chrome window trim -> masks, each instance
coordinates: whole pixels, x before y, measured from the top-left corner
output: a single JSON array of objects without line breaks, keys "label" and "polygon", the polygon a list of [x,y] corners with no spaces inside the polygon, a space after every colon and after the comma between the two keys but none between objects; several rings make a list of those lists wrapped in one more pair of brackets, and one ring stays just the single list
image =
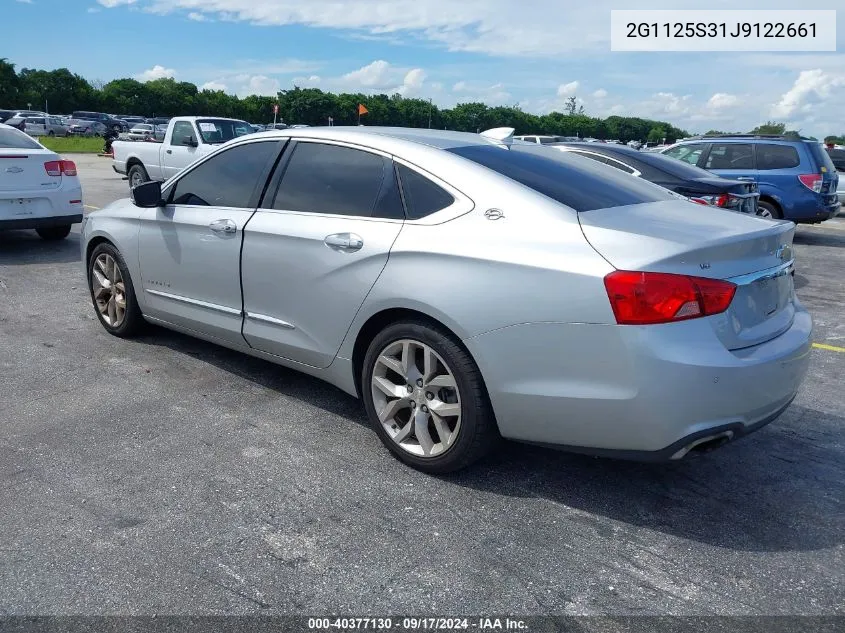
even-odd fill
[{"label": "chrome window trim", "polygon": [[598,152],[594,152],[577,148],[565,148],[564,151],[580,154],[599,157],[609,161],[612,161],[624,167],[628,170],[632,170],[628,174],[635,177],[641,177],[641,172],[633,167],[615,158]]},{"label": "chrome window trim", "polygon": [[283,320],[258,313],[246,312],[245,317],[249,319],[274,325],[287,329],[296,329],[294,325]]}]

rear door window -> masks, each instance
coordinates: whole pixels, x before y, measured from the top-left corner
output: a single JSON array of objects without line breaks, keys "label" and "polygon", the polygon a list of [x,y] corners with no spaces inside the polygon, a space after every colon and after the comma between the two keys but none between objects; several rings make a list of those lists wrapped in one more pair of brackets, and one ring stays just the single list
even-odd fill
[{"label": "rear door window", "polygon": [[745,169],[754,169],[753,149],[751,144],[739,143],[713,143],[704,166],[705,169],[728,169],[732,170]]},{"label": "rear door window", "polygon": [[490,169],[579,212],[605,208],[671,200],[677,199],[665,189],[640,178],[632,178],[627,174],[614,170],[609,170],[578,157],[568,156],[569,152],[551,151],[547,148],[513,144],[509,149],[493,145],[475,145],[451,148],[450,152]]},{"label": "rear door window", "polygon": [[761,170],[770,170],[785,169],[797,167],[800,163],[799,155],[795,147],[788,145],[782,145],[767,143],[759,143],[756,148],[757,156],[757,168]]},{"label": "rear door window", "polygon": [[300,142],[295,145],[270,208],[281,210],[361,217],[403,218],[404,214],[391,160],[373,153],[353,148],[322,143]]}]

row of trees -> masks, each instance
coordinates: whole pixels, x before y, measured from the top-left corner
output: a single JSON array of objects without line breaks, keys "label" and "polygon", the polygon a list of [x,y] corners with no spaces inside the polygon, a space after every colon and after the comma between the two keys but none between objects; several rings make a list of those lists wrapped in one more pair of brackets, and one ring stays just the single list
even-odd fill
[{"label": "row of trees", "polygon": [[491,106],[481,103],[463,103],[449,109],[441,109],[424,99],[406,98],[399,95],[349,93],[335,94],[312,88],[298,88],[282,91],[275,97],[253,95],[241,98],[221,91],[198,89],[196,85],[167,78],[145,82],[124,78],[101,84],[89,81],[65,68],[49,71],[25,68],[17,72],[13,64],[0,58],[0,107],[43,109],[58,113],[70,113],[77,109],[149,116],[167,116],[197,114],[232,117],[254,122],[272,121],[272,106],[278,103],[280,119],[290,123],[326,125],[330,116],[336,125],[357,124],[357,104],[364,103],[369,111],[362,121],[369,125],[388,125],[476,131],[497,127],[514,127],[518,134],[546,134],[657,142],[670,141],[690,135],[667,122],[631,117],[612,116],[604,119],[588,116],[572,97],[565,106],[564,111],[541,115],[530,114],[515,106]]}]

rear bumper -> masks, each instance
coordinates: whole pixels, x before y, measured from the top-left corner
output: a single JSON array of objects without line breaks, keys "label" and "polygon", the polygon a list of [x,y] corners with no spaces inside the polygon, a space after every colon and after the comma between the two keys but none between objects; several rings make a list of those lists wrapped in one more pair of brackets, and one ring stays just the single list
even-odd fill
[{"label": "rear bumper", "polygon": [[464,341],[478,363],[486,382],[501,434],[507,438],[593,454],[657,461],[681,457],[678,453],[692,443],[725,433],[730,440],[762,427],[782,413],[796,395],[808,369],[811,347],[812,319],[798,303],[791,327],[775,339],[753,347],[731,352],[718,339],[708,318],[681,323],[644,327],[589,324],[525,324],[497,330]]},{"label": "rear bumper", "polygon": [[0,220],[0,230],[27,229],[45,228],[73,224],[81,223],[83,218],[83,213],[73,215],[17,219]]}]

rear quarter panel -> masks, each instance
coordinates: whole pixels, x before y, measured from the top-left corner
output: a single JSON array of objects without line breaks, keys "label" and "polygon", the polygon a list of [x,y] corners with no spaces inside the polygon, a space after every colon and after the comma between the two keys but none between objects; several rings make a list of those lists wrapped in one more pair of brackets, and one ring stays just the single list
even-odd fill
[{"label": "rear quarter panel", "polygon": [[[574,212],[514,182],[514,187],[487,187],[484,194],[472,196],[476,207],[465,215],[439,225],[405,224],[391,250],[387,265],[359,311],[340,350],[340,357],[350,358],[357,334],[368,319],[378,312],[393,308],[405,308],[419,311],[440,321],[462,339],[515,324],[534,322],[572,322],[613,323],[614,319],[603,283],[603,276],[614,269],[586,242]],[[504,218],[489,221],[483,213],[490,208],[502,210]]]}]

